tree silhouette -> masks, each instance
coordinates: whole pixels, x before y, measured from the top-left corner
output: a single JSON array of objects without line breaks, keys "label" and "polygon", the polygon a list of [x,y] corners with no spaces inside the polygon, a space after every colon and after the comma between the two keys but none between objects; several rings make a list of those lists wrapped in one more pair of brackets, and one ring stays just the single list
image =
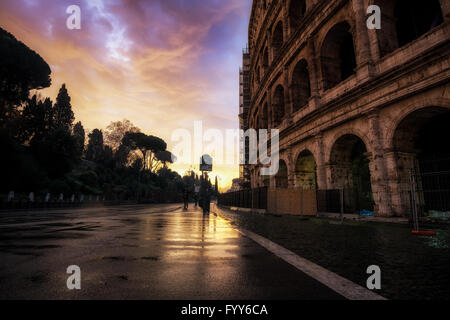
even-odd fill
[{"label": "tree silhouette", "polygon": [[163,140],[157,137],[153,136],[149,136],[145,134],[140,132],[136,133],[129,132],[123,137],[122,144],[126,146],[131,150],[138,150],[141,152],[143,164],[143,169],[148,170],[152,172],[156,172],[159,160],[156,158],[156,154],[161,151],[166,151],[167,145]]},{"label": "tree silhouette", "polygon": [[30,90],[45,88],[51,86],[51,81],[50,77],[51,71],[49,65],[35,52],[19,41],[11,34],[0,27],[0,126],[5,125],[4,121],[10,118],[16,114],[18,106],[28,99]]},{"label": "tree silhouette", "polygon": [[[39,94],[30,97],[30,91],[50,86],[50,69],[47,63],[37,54],[0,27],[0,148],[2,152],[0,159],[0,207],[4,193],[14,190],[23,197],[32,191],[36,193],[36,199],[42,199],[47,192],[54,194],[64,193],[66,199],[72,194],[88,194],[103,195],[109,199],[119,200],[123,199],[151,201],[179,201],[184,183],[179,175],[166,167],[174,158],[167,148],[167,144],[160,138],[139,133],[140,130],[127,120],[112,122],[105,131],[105,140],[101,130],[95,129],[88,136],[89,141],[85,149],[86,132],[81,122],[74,124],[74,115],[69,94],[65,84],[60,89],[54,104],[50,98],[41,98]],[[88,161],[80,161],[84,151]],[[137,158],[132,159],[131,155],[136,154]]]},{"label": "tree silhouette", "polygon": [[53,118],[52,102],[48,97],[43,101],[38,100],[38,98],[35,94],[31,99],[28,99],[24,107],[21,115],[18,135],[19,141],[32,144],[42,140],[49,132],[52,126]]},{"label": "tree silhouette", "polygon": [[54,113],[53,124],[55,128],[62,128],[71,131],[74,119],[74,115],[71,104],[71,99],[66,88],[65,84],[63,84],[60,90],[56,99],[56,104],[55,102],[53,113]]},{"label": "tree silhouette", "polygon": [[164,168],[167,168],[167,164],[169,163],[173,164],[176,160],[176,158],[171,152],[167,151],[160,151],[156,153],[156,159],[161,162]]},{"label": "tree silhouette", "polygon": [[105,144],[109,145],[113,150],[117,150],[122,144],[122,140],[126,133],[136,133],[140,132],[140,129],[132,124],[130,120],[124,119],[125,120],[115,122],[111,122],[106,129],[104,133],[104,139]]},{"label": "tree silhouette", "polygon": [[68,131],[63,128],[59,128],[50,132],[40,141],[36,141],[32,146],[32,148],[41,165],[45,168],[51,178],[62,178],[66,173],[70,172],[78,161],[79,160],[77,152],[77,143],[75,138]]},{"label": "tree silhouette", "polygon": [[86,159],[91,161],[98,162],[102,160],[103,152],[103,134],[101,130],[95,129],[88,135],[89,139],[89,140],[86,152]]},{"label": "tree silhouette", "polygon": [[218,182],[218,178],[216,175],[215,180],[215,188],[214,186],[215,194],[218,195],[219,193],[219,187]]},{"label": "tree silhouette", "polygon": [[84,150],[85,140],[85,131],[83,126],[81,122],[77,122],[79,123],[76,123],[73,129],[73,135],[76,139],[77,143],[78,152],[81,158]]}]

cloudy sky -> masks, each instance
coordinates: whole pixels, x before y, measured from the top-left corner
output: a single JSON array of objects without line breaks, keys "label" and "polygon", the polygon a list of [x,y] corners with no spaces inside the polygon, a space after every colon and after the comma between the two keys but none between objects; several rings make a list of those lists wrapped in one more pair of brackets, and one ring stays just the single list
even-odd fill
[{"label": "cloudy sky", "polygon": [[[148,134],[158,135],[167,141],[170,149],[175,143],[171,141],[173,130],[184,128],[193,131],[194,120],[203,120],[203,128],[232,129],[238,127],[238,72],[242,57],[242,48],[246,45],[248,21],[250,13],[251,0],[47,0],[0,0],[0,25],[42,56],[52,68],[52,86],[41,93],[55,99],[58,90],[63,83],[67,85],[77,121],[81,121],[87,130],[98,128],[103,129],[112,121],[128,119]],[[69,15],[65,12],[70,5],[78,5],[81,9],[81,30],[70,30],[65,26]],[[215,169],[221,180],[222,187],[231,183],[231,179],[238,176],[238,168],[234,166],[220,166]],[[190,166],[175,164],[174,169],[182,173]]]}]

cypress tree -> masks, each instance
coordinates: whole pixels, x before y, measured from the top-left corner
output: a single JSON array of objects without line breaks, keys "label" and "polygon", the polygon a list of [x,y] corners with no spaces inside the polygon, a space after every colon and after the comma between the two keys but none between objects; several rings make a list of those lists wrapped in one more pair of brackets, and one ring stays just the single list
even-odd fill
[{"label": "cypress tree", "polygon": [[73,124],[74,119],[74,115],[71,104],[71,99],[64,83],[61,88],[57,97],[56,102],[54,106],[54,113],[53,124],[55,129],[65,129],[71,131]]}]

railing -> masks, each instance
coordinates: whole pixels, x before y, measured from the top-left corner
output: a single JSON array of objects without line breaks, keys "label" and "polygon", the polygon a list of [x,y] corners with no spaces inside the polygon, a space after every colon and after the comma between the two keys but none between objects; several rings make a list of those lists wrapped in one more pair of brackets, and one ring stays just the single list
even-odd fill
[{"label": "railing", "polygon": [[235,207],[251,209],[267,209],[267,196],[268,188],[264,186],[263,188],[249,189],[237,191],[219,195],[218,198],[218,203],[219,205]]},{"label": "railing", "polygon": [[168,192],[159,190],[155,190],[144,195],[140,195],[139,199],[136,199],[136,195],[131,196],[123,194],[112,195],[108,195],[97,198],[97,196],[91,197],[87,196],[81,201],[79,194],[74,201],[68,198],[62,201],[56,200],[55,198],[45,201],[43,197],[37,197],[35,201],[31,201],[24,195],[19,195],[16,199],[8,200],[6,195],[0,196],[0,211],[25,210],[36,210],[53,209],[76,208],[83,207],[100,206],[142,204],[150,204],[179,203],[183,202],[183,198],[181,194],[176,192]]}]

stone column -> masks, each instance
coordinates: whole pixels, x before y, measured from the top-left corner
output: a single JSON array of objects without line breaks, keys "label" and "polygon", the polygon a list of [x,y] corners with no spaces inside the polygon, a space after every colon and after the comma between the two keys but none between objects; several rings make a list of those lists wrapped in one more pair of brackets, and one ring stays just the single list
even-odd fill
[{"label": "stone column", "polygon": [[[369,41],[370,55],[373,62],[378,61],[381,57],[379,46],[378,30],[375,29],[371,30],[368,29],[367,32]],[[374,4],[374,0],[368,1],[366,0],[364,3],[364,9],[367,9],[369,5],[370,5]],[[382,23],[386,20],[386,18],[382,18]],[[382,24],[382,29],[386,27]],[[382,17],[383,17],[383,11],[382,13]],[[367,19],[367,17],[364,18]]]},{"label": "stone column", "polygon": [[273,50],[272,45],[272,38],[271,31],[268,29],[266,32],[267,43],[268,53],[268,70],[272,64],[274,60]]},{"label": "stone column", "polygon": [[382,146],[378,110],[368,115],[369,135],[372,152],[372,158],[369,165],[370,168],[372,191],[376,209],[376,214],[380,216],[393,216],[392,210],[389,186],[387,176],[387,171],[384,156],[384,151]]},{"label": "stone column", "polygon": [[287,164],[286,162],[288,173],[288,188],[292,189],[296,187],[296,183],[295,166],[293,158],[292,150],[292,146],[288,148],[289,152],[288,150]]},{"label": "stone column", "polygon": [[315,109],[318,109],[320,107],[319,96],[319,79],[321,78],[319,72],[319,59],[316,52],[313,38],[309,38],[308,41],[307,48],[308,56],[310,57],[308,60],[308,71],[310,80],[311,96],[311,103],[313,103]]},{"label": "stone column", "polygon": [[268,116],[269,128],[274,128],[274,109],[273,111],[274,106],[272,104],[272,92],[271,87],[269,87],[266,93],[267,97],[268,109]]},{"label": "stone column", "polygon": [[393,214],[396,216],[400,216],[409,217],[411,213],[410,199],[411,183],[410,179],[411,171],[414,171],[416,158],[416,154],[403,152],[387,151],[385,154],[387,169],[388,184],[391,191],[391,203]]},{"label": "stone column", "polygon": [[333,189],[337,189],[341,187],[342,186],[337,186],[333,180],[332,173],[336,166],[335,165],[330,163],[326,163],[324,167],[325,171],[326,181],[327,189],[329,190]]},{"label": "stone column", "polygon": [[359,82],[368,80],[372,73],[372,59],[370,51],[370,44],[366,22],[366,8],[367,8],[361,0],[352,0],[353,8],[355,15],[355,24],[353,32],[356,51],[357,69],[357,77]]},{"label": "stone column", "polygon": [[285,66],[284,69],[283,85],[285,89],[284,92],[285,108],[286,114],[285,112],[285,117],[292,120],[291,116],[293,112],[293,105],[292,92],[291,87],[289,81],[289,70],[287,66]]},{"label": "stone column", "polygon": [[317,168],[317,179],[318,189],[324,190],[328,189],[327,184],[327,175],[325,161],[325,154],[323,140],[323,135],[324,134],[320,133],[316,135],[315,139],[317,154],[316,164]]},{"label": "stone column", "polygon": [[286,42],[289,38],[291,35],[289,31],[289,23],[288,10],[287,6],[288,4],[286,0],[282,0],[282,4],[281,4],[283,15],[283,42]]}]

